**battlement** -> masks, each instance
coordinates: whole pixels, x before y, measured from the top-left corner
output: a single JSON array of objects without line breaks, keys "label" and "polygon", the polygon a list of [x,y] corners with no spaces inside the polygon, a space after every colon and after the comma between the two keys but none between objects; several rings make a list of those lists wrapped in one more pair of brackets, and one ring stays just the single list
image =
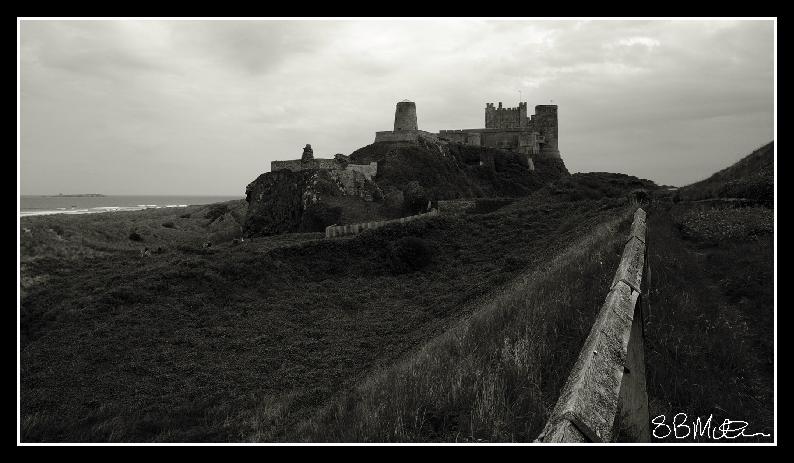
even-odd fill
[{"label": "battlement", "polygon": [[519,102],[519,106],[511,108],[506,108],[502,106],[502,102],[498,102],[499,107],[494,107],[494,103],[486,103],[486,111],[516,111],[522,109],[526,110],[527,106],[527,102]]}]

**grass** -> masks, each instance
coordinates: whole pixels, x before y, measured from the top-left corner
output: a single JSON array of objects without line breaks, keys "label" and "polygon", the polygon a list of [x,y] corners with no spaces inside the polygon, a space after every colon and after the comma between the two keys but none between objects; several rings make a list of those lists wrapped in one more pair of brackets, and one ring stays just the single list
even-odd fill
[{"label": "grass", "polygon": [[[631,209],[625,194],[643,180],[599,173],[579,176],[541,189],[528,197],[485,203],[475,211],[368,230],[356,236],[326,241],[321,233],[298,233],[239,240],[244,203],[110,214],[21,218],[21,438],[23,442],[432,441],[496,442],[533,440],[541,430],[609,288],[625,240]],[[648,210],[651,315],[646,326],[646,364],[651,417],[686,412],[691,418],[747,420],[749,432],[772,432],[774,254],[768,209],[706,208],[689,202],[655,201]],[[159,251],[145,258],[140,252],[144,246]],[[128,239],[133,230],[141,236],[140,243]]]},{"label": "grass", "polygon": [[674,219],[683,237],[693,242],[713,245],[717,245],[722,242],[733,242],[741,240],[754,241],[766,239],[773,231],[773,210],[765,207],[745,207],[739,208],[717,207],[686,207],[682,205],[680,213]]},{"label": "grass", "polygon": [[[470,302],[524,272],[543,267],[555,255],[589,233],[594,226],[624,213],[625,199],[541,203],[525,197],[490,213],[443,217],[369,231],[353,237],[326,241],[321,234],[292,234],[232,241],[238,223],[231,212],[210,221],[206,209],[175,210],[169,215],[148,211],[101,217],[23,217],[22,249],[21,352],[21,439],[26,442],[92,441],[131,442],[289,440],[330,400],[372,375],[407,356],[476,310]],[[431,260],[419,270],[395,273],[389,244],[414,236],[428,244]],[[209,248],[201,247],[210,235],[228,233],[228,237]],[[142,258],[141,246],[166,248],[162,253]],[[136,244],[127,238],[132,226],[144,239]],[[47,232],[57,222],[64,233]],[[174,221],[175,229],[161,227],[165,221]]]},{"label": "grass", "polygon": [[[646,358],[650,416],[665,415],[668,423],[677,412],[687,413],[690,421],[700,417],[705,421],[712,413],[716,427],[725,419],[748,421],[748,433],[761,432],[773,435],[774,250],[771,229],[771,210],[722,208],[706,209],[682,202],[677,205],[658,203],[650,210],[648,236],[651,276],[650,291],[651,317],[646,326]],[[771,442],[772,438],[739,438],[743,442]]]},{"label": "grass", "polygon": [[596,226],[590,233],[539,268],[522,274],[508,284],[490,294],[484,306],[467,319],[425,345],[409,358],[366,379],[322,409],[319,414],[301,423],[296,434],[309,441],[376,442],[416,442],[439,441],[466,442],[528,442],[535,438],[543,427],[606,294],[624,242],[629,221],[627,213]]}]

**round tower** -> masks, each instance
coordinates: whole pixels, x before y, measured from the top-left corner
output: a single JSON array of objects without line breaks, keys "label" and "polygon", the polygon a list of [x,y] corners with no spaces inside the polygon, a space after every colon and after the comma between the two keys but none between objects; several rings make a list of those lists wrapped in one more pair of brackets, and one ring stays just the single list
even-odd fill
[{"label": "round tower", "polygon": [[414,102],[405,100],[397,103],[396,108],[394,126],[394,131],[414,131],[418,130],[416,110],[416,106]]}]

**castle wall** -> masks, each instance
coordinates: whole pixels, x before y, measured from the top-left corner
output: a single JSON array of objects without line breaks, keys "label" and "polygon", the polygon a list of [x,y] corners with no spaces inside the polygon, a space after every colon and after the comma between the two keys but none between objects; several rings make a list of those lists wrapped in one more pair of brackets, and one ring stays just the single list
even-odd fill
[{"label": "castle wall", "polygon": [[312,169],[341,169],[342,167],[333,159],[318,159],[316,158],[308,161],[304,161],[300,159],[296,160],[276,161],[271,161],[271,171],[273,171],[285,169],[293,171],[298,171]]},{"label": "castle wall", "polygon": [[477,132],[473,132],[471,133],[467,133],[466,136],[466,141],[465,143],[470,145],[481,146],[482,141],[481,138],[481,134]]},{"label": "castle wall", "polygon": [[273,172],[284,169],[292,171],[299,171],[304,169],[304,168],[300,159],[296,160],[278,161],[271,161],[271,171]]},{"label": "castle wall", "polygon": [[309,161],[297,160],[275,161],[271,161],[271,172],[285,169],[295,172],[304,170],[317,169],[337,171],[346,171],[355,172],[370,182],[377,173],[377,162],[372,162],[367,165],[351,164],[344,165],[336,159],[315,158]]},{"label": "castle wall", "polygon": [[511,131],[497,131],[493,132],[482,133],[482,145],[484,146],[502,149],[517,149],[519,146],[519,133]]},{"label": "castle wall", "polygon": [[419,130],[412,130],[408,131],[382,131],[376,132],[375,142],[413,142],[417,141],[420,136],[433,140],[437,140],[437,135],[432,133]]}]

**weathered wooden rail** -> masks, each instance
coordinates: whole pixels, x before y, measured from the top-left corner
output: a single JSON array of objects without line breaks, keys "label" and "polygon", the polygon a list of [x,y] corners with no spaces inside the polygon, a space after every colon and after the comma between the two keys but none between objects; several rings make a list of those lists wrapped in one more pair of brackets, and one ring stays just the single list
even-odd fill
[{"label": "weathered wooden rail", "polygon": [[547,423],[536,442],[564,443],[609,442],[650,442],[648,404],[645,378],[644,341],[643,331],[647,296],[643,298],[642,289],[647,283],[646,212],[642,209],[637,209],[619,265],[608,294]]}]

